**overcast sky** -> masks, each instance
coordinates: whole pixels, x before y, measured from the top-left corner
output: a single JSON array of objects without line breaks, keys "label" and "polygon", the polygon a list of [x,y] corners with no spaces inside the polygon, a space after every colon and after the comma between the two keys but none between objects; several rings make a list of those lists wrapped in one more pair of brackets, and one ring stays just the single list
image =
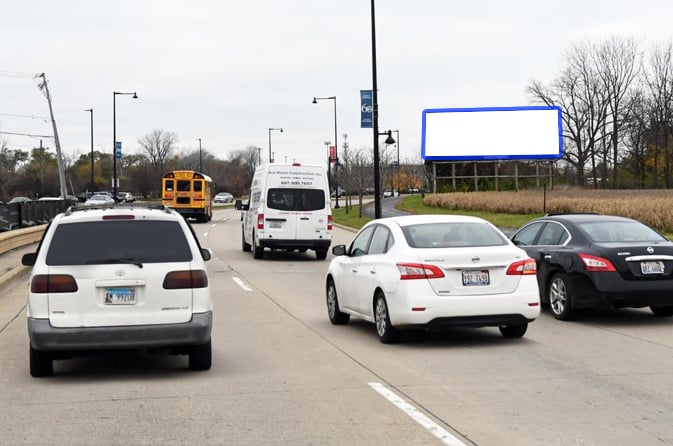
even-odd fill
[{"label": "overcast sky", "polygon": [[[360,89],[372,89],[372,44],[370,0],[222,0],[212,1],[0,0],[0,132],[51,135],[47,103],[31,76],[44,72],[49,83],[61,145],[67,155],[90,151],[90,114],[84,109],[94,108],[94,148],[112,153],[112,92],[137,92],[139,98],[116,96],[117,139],[123,142],[124,153],[140,153],[137,139],[157,128],[177,133],[180,149],[195,150],[201,137],[202,148],[224,159],[230,151],[261,146],[263,161],[268,157],[269,127],[283,127],[284,133],[272,132],[272,149],[277,160],[317,163],[327,159],[325,142],[334,140],[334,110],[332,100],[312,104],[313,97],[337,96],[338,142],[342,146],[344,133],[352,147],[373,147],[372,129],[360,129]],[[524,91],[532,78],[549,84],[564,65],[564,55],[572,44],[588,41],[599,42],[615,35],[640,40],[642,49],[671,42],[673,35],[673,0],[623,1],[567,0],[563,2],[512,0],[463,1],[453,0],[378,0],[376,6],[376,32],[380,130],[399,130],[401,159],[420,159],[421,117],[425,108],[522,106],[531,104]],[[39,145],[39,138],[0,134],[13,148],[28,149]],[[43,138],[43,144],[53,149],[53,141]]]}]

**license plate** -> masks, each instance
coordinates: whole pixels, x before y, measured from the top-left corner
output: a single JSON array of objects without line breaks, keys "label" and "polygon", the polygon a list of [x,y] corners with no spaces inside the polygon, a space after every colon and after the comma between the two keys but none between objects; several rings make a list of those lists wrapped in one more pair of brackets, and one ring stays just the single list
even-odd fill
[{"label": "license plate", "polygon": [[269,227],[273,229],[278,229],[282,227],[282,223],[277,221],[270,221],[269,223]]},{"label": "license plate", "polygon": [[645,275],[654,274],[664,274],[664,265],[663,261],[648,261],[640,263],[641,269],[641,273]]},{"label": "license plate", "polygon": [[105,292],[105,305],[134,305],[136,302],[136,292],[135,288],[107,288]]},{"label": "license plate", "polygon": [[489,270],[471,270],[469,271],[462,271],[462,280],[464,286],[478,286],[489,285],[490,281],[489,274]]}]

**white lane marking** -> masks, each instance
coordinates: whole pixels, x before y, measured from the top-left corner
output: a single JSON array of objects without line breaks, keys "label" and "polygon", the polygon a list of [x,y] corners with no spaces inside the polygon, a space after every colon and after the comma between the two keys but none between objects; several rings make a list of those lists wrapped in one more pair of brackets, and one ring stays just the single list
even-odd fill
[{"label": "white lane marking", "polygon": [[216,225],[216,223],[214,223],[210,225],[212,226],[210,227],[215,227]]},{"label": "white lane marking", "polygon": [[205,237],[209,236],[208,235],[208,232],[206,232],[202,235]]},{"label": "white lane marking", "polygon": [[428,430],[443,443],[452,446],[466,446],[464,443],[427,417],[403,399],[380,383],[373,382],[368,385],[404,412],[420,425]]},{"label": "white lane marking", "polygon": [[243,282],[240,278],[236,277],[232,277],[232,280],[238,284],[243,290],[248,291],[252,291],[252,288],[251,288]]}]

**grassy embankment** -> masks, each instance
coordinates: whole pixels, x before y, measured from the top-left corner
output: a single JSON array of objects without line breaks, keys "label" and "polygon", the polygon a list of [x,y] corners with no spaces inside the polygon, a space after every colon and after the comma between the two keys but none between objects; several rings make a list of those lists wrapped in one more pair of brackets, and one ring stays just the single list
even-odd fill
[{"label": "grassy embankment", "polygon": [[[673,238],[673,194],[666,190],[605,190],[599,191],[575,189],[547,191],[546,199],[542,191],[498,192],[481,192],[429,194],[422,200],[419,195],[405,196],[397,208],[414,213],[434,213],[474,215],[485,219],[500,227],[519,227],[533,218],[549,213],[566,213],[591,212],[624,216],[637,219],[665,234],[668,238]],[[347,216],[343,208],[335,211],[335,222],[358,228],[368,220],[352,218],[357,215],[357,207]]]}]

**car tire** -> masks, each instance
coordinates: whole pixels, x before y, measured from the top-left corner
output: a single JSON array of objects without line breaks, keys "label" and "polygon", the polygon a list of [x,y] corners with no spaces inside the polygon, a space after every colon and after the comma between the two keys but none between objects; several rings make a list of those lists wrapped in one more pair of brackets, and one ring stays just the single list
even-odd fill
[{"label": "car tire", "polygon": [[322,260],[326,259],[327,255],[327,249],[320,249],[316,250],[316,257],[318,260]]},{"label": "car tire", "polygon": [[251,245],[245,242],[245,240],[243,228],[242,227],[241,235],[242,251],[245,252],[250,252],[251,250]]},{"label": "car tire", "polygon": [[326,292],[326,299],[328,314],[331,323],[335,325],[344,325],[348,323],[351,315],[341,312],[340,310],[338,298],[335,286],[333,279],[329,278],[327,283]]},{"label": "car tire", "polygon": [[673,316],[673,306],[667,305],[663,306],[650,306],[650,309],[655,316],[660,317],[669,317]]},{"label": "car tire", "polygon": [[53,360],[51,352],[35,350],[30,346],[29,364],[30,368],[30,375],[33,377],[45,377],[53,375]]},{"label": "car tire", "polygon": [[500,325],[499,329],[503,337],[508,338],[521,338],[527,332],[528,322],[520,324],[501,326]]},{"label": "car tire", "polygon": [[211,340],[209,339],[207,343],[193,346],[190,349],[188,354],[189,360],[189,369],[198,371],[209,370],[212,364],[212,355]]},{"label": "car tire", "polygon": [[256,259],[262,259],[264,254],[264,248],[261,246],[257,246],[256,239],[256,235],[253,231],[252,249],[253,253],[253,258]]},{"label": "car tire", "polygon": [[557,273],[552,278],[549,284],[547,296],[550,309],[554,317],[559,320],[572,320],[576,313],[572,306],[572,296],[568,284],[567,274]]},{"label": "car tire", "polygon": [[387,303],[385,297],[382,292],[379,292],[375,298],[374,307],[374,320],[378,336],[380,341],[385,344],[389,344],[398,342],[400,337],[399,330],[393,327],[390,321]]}]

